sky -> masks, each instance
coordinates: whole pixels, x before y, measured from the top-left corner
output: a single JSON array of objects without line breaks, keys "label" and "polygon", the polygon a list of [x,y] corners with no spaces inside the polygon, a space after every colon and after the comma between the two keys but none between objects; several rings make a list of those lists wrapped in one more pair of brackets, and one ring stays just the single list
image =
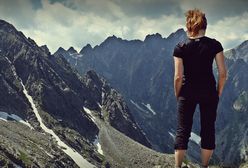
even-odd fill
[{"label": "sky", "polygon": [[231,49],[241,44],[244,40],[248,40],[248,0],[237,0],[233,1],[225,0],[0,0],[0,19],[8,21],[27,36],[35,40],[38,45],[47,45],[52,54],[60,47],[67,49],[72,46],[79,51],[87,44],[91,44],[93,47],[100,44],[108,37],[114,35],[123,39],[131,40],[136,39],[144,40],[146,35],[160,33],[164,39],[181,27],[185,30],[185,18],[184,14],[188,9],[198,8],[203,11],[206,15],[208,23],[206,36],[219,40],[222,44],[225,50]]}]

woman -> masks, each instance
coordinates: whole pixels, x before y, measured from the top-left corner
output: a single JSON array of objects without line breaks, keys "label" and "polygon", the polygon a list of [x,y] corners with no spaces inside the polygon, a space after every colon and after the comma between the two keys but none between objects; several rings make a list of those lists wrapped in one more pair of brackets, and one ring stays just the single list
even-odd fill
[{"label": "woman", "polygon": [[[220,42],[214,39],[205,36],[207,25],[207,20],[204,13],[197,9],[190,10],[185,13],[186,18],[187,38],[176,45],[173,53],[175,66],[174,85],[174,89],[177,102],[178,123],[174,147],[175,151],[175,167],[181,167],[182,163],[187,147],[191,131],[193,119],[193,114],[198,103],[200,108],[201,128],[200,134],[201,138],[201,156],[202,162],[201,167],[207,167],[215,146],[215,124],[218,102],[223,90],[226,79],[226,69],[224,61],[223,48]],[[217,65],[218,71],[218,83],[216,89],[216,82],[212,70],[212,66],[214,58]]]}]

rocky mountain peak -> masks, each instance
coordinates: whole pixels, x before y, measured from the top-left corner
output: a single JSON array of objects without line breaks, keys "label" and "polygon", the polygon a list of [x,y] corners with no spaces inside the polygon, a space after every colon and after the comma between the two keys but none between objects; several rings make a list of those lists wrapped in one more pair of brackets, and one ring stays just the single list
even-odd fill
[{"label": "rocky mountain peak", "polygon": [[106,39],[117,39],[117,36],[113,35],[111,36],[110,36]]},{"label": "rocky mountain peak", "polygon": [[115,42],[122,41],[122,39],[121,38],[114,35],[107,37],[101,45],[103,44],[107,44]]},{"label": "rocky mountain peak", "polygon": [[70,54],[79,53],[72,47],[71,47],[66,51],[69,52]]},{"label": "rocky mountain peak", "polygon": [[100,76],[98,76],[98,74],[93,70],[89,70],[89,72],[88,70],[84,76],[87,80],[86,82],[85,80],[86,84],[86,85],[90,85],[90,83],[95,85],[97,86],[95,87],[102,88],[103,83]]},{"label": "rocky mountain peak", "polygon": [[236,47],[230,50],[228,50],[225,54],[226,57],[233,60],[243,59],[246,62],[248,62],[248,51],[247,53],[248,47],[248,40],[246,40]]},{"label": "rocky mountain peak", "polygon": [[[24,48],[28,46],[37,49],[39,49],[38,45],[36,44],[34,40],[28,37],[27,39],[24,34],[20,31],[16,30],[16,28],[11,24],[3,20],[0,20],[0,30],[1,41],[3,42],[7,42],[9,47],[12,47],[10,46],[15,45],[17,47],[22,47],[19,45],[25,45],[25,47]],[[1,43],[0,45],[1,47]]]},{"label": "rocky mountain peak", "polygon": [[91,45],[89,44],[88,44],[82,48],[80,52],[80,54],[83,54],[88,52],[92,50],[93,49]]},{"label": "rocky mountain peak", "polygon": [[186,33],[183,28],[178,29],[176,32],[171,33],[167,38],[168,39],[182,39],[186,37],[187,36]]},{"label": "rocky mountain peak", "polygon": [[61,47],[60,46],[54,54],[63,53],[65,53],[67,51],[63,48]]},{"label": "rocky mountain peak", "polygon": [[5,21],[0,19],[0,29],[10,32],[15,31],[13,32],[17,32],[17,31],[13,25]]},{"label": "rocky mountain peak", "polygon": [[158,33],[154,34],[149,34],[146,36],[144,41],[155,40],[162,39],[162,35]]},{"label": "rocky mountain peak", "polygon": [[37,46],[36,42],[32,39],[29,37],[27,39],[32,46]]},{"label": "rocky mountain peak", "polygon": [[248,40],[246,40],[240,44],[237,48],[243,50],[247,50],[248,48]]},{"label": "rocky mountain peak", "polygon": [[47,46],[48,45],[42,45],[40,48],[48,55],[50,55],[51,54]]}]

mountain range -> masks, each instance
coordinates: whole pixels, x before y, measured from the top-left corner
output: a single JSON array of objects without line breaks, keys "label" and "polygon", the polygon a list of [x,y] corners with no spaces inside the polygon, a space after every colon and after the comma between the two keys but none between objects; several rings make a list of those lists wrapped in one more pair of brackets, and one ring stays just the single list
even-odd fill
[{"label": "mountain range", "polygon": [[[176,125],[176,102],[173,92],[173,68],[172,51],[175,45],[186,37],[184,30],[180,29],[166,38],[162,38],[160,34],[147,35],[144,41],[138,40],[126,40],[113,36],[109,37],[102,43],[93,48],[88,44],[78,53],[72,46],[67,50],[60,47],[53,55],[46,46],[39,46],[30,38],[26,38],[24,34],[6,21],[0,20],[0,126],[0,134],[1,138],[0,149],[0,167],[7,167],[125,167],[174,167],[173,147]],[[247,110],[248,98],[247,73],[239,73],[247,71],[247,55],[248,45],[246,41],[237,47],[225,53],[228,70],[228,80],[218,108],[217,133],[217,146],[211,164],[220,163],[233,167],[245,167],[248,155],[247,148]],[[199,158],[198,150],[199,146],[199,109],[197,109],[194,119],[194,123],[191,135],[190,147],[187,154],[188,160],[196,163]],[[194,168],[195,164],[190,163]]]},{"label": "mountain range", "polygon": [[[60,47],[54,54],[63,56],[80,74],[84,74],[88,70],[92,69],[108,80],[112,86],[118,90],[123,96],[129,107],[134,118],[144,131],[154,150],[165,153],[174,153],[173,145],[176,127],[176,101],[174,95],[173,85],[174,65],[172,53],[175,45],[180,41],[186,38],[186,32],[182,29],[180,29],[164,38],[158,33],[146,36],[145,40],[126,40],[113,36],[109,37],[102,43],[93,48],[89,43],[78,52],[72,47],[67,50]],[[228,77],[224,91],[218,106],[218,118],[216,124],[216,128],[217,136],[216,140],[217,146],[212,159],[212,163],[217,163],[221,162],[221,164],[235,166],[247,161],[247,147],[248,141],[247,136],[248,124],[247,120],[248,110],[248,93],[247,76],[248,68],[247,64],[248,42],[245,41],[235,48],[227,51],[224,54],[226,58],[225,60],[228,71]],[[188,153],[188,157],[193,161],[200,160],[198,152],[200,137],[199,108],[198,105],[194,117],[194,121]],[[216,79],[217,81],[217,73],[216,62],[213,66]]]},{"label": "mountain range", "polygon": [[[148,150],[151,146],[143,131],[135,121],[121,95],[116,90],[111,87],[107,81],[99,76],[93,71],[86,72],[84,76],[80,76],[63,57],[56,56],[51,54],[46,46],[39,46],[30,38],[26,38],[22,32],[16,30],[14,26],[0,19],[0,88],[1,92],[0,99],[0,126],[1,124],[0,163],[0,167],[9,167],[13,166],[28,167],[98,167],[102,166],[109,167],[116,167],[135,164],[143,165],[145,162],[134,157],[131,163],[129,157],[124,155],[123,145],[139,144],[132,148],[137,151],[142,150],[144,155],[151,154],[152,162],[145,165],[149,168],[151,164],[161,164],[172,157],[170,156],[160,159],[159,155],[164,156],[166,155],[154,151],[153,154]],[[112,144],[115,151],[124,156],[122,160],[111,155],[113,151],[108,149],[101,145],[104,143]],[[120,137],[127,140],[122,145],[117,141]]]}]

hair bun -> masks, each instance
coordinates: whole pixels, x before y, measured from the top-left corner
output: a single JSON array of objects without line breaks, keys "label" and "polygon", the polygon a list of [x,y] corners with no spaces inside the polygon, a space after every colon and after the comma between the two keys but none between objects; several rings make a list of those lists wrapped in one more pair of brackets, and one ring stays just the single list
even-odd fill
[{"label": "hair bun", "polygon": [[204,31],[207,27],[207,20],[205,16],[205,13],[204,13],[198,9],[194,8],[196,9],[190,10],[189,10],[185,13],[186,19],[186,25],[187,31],[190,36],[196,36],[198,34],[199,30],[204,29]]}]

